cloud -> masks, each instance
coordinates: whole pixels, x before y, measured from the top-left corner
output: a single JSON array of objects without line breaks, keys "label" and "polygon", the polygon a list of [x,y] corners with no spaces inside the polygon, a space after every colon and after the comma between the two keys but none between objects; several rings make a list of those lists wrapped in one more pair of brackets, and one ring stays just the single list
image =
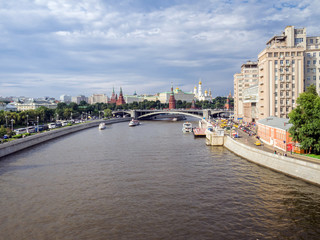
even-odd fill
[{"label": "cloud", "polygon": [[[0,95],[25,95],[34,96],[51,95],[56,97],[63,93],[77,95],[84,92],[89,95],[96,92],[108,92],[113,86],[139,92],[152,93],[169,90],[171,80],[178,84],[181,89],[191,92],[199,78],[214,91],[215,95],[226,95],[233,87],[233,74],[240,71],[241,64],[249,59],[256,60],[258,54],[265,46],[266,41],[275,34],[280,34],[287,25],[307,27],[307,34],[319,35],[318,24],[319,14],[317,10],[320,6],[318,2],[306,0],[298,1],[265,1],[251,0],[247,1],[189,0],[156,1],[138,0],[133,1],[99,0],[86,1],[82,0],[18,0],[0,2],[0,28],[2,35],[0,42]],[[8,79],[17,85],[13,86],[7,85]],[[41,83],[35,85],[36,79],[41,79]]]}]

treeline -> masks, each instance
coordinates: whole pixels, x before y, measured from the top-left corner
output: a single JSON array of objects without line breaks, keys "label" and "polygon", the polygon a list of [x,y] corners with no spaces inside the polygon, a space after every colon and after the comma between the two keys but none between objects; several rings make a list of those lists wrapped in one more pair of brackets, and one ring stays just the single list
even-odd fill
[{"label": "treeline", "polygon": [[[14,112],[0,111],[0,126],[4,126],[9,127],[13,124],[15,128],[19,126],[35,125],[39,120],[39,123],[46,123],[58,120],[76,119],[85,118],[86,116],[105,117],[110,117],[113,110],[128,109],[159,109],[168,108],[168,104],[162,104],[159,100],[155,101],[148,101],[146,100],[142,102],[137,102],[116,106],[116,104],[103,103],[89,104],[84,101],[80,102],[80,104],[72,103],[68,104],[59,102],[56,109],[49,109],[45,107],[41,107],[34,110],[30,110],[18,112]],[[219,109],[223,108],[226,102],[226,97],[217,97],[212,102],[206,101],[195,101],[195,107],[201,109],[205,109],[209,108],[214,109]],[[176,103],[176,108],[191,108],[191,103],[179,100]],[[231,106],[234,100],[230,99]]]}]

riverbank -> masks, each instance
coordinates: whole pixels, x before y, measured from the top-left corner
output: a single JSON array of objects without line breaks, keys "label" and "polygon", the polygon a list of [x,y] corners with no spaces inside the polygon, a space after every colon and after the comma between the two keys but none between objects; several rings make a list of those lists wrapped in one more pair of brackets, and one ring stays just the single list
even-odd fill
[{"label": "riverbank", "polygon": [[105,122],[105,124],[110,124],[122,122],[130,121],[131,118],[114,118],[116,119],[102,120],[96,120],[84,123],[66,127],[56,129],[44,132],[39,133],[34,135],[8,142],[0,145],[0,158],[16,152],[24,149],[41,143],[46,141],[66,135],[72,133],[93,127],[97,127],[101,122]]},{"label": "riverbank", "polygon": [[275,154],[269,151],[272,149],[262,147],[258,148],[249,140],[245,138],[241,140],[238,139],[236,140],[228,136],[226,136],[224,140],[224,147],[238,155],[250,161],[260,165],[285,174],[320,186],[320,162],[312,159],[302,159],[297,156],[293,156],[293,157]]}]

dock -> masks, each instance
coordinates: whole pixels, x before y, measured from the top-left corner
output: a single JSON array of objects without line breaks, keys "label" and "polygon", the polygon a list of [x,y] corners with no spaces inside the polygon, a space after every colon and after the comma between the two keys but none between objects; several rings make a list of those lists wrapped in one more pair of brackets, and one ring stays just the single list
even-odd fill
[{"label": "dock", "polygon": [[206,131],[205,133],[206,129],[204,128],[193,128],[193,131],[194,137],[206,137]]}]

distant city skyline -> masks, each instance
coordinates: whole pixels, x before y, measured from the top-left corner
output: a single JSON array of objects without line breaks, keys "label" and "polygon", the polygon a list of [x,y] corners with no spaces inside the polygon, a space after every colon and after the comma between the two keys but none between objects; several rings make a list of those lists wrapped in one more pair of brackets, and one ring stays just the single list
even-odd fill
[{"label": "distant city skyline", "polygon": [[18,0],[16,1],[0,1],[0,27],[2,34],[0,41],[0,96],[53,97],[57,99],[63,94],[74,96],[81,95],[89,96],[95,93],[111,94],[114,86],[117,93],[122,86],[124,94],[133,94],[136,90],[138,94],[153,94],[170,90],[171,82],[174,86],[191,92],[201,78],[205,88],[212,90],[214,96],[227,96],[233,88],[233,74],[239,71],[240,65],[248,60],[256,61],[260,52],[265,48],[265,43],[273,36],[281,33],[287,25],[307,28],[308,35],[320,35],[318,26],[320,1],[264,1],[172,0],[155,1],[141,0],[130,1],[100,0],[72,0],[68,1],[58,0],[51,1],[35,0]]}]

